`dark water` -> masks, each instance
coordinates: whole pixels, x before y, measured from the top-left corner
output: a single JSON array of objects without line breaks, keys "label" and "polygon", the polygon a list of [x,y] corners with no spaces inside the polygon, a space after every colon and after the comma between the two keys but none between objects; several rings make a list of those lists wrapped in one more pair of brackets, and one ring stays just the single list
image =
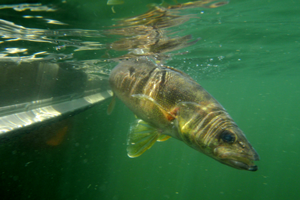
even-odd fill
[{"label": "dark water", "polygon": [[[244,132],[261,157],[260,161],[256,162],[259,167],[257,172],[240,171],[221,164],[210,158],[193,150],[175,139],[156,144],[148,151],[140,157],[131,160],[126,154],[126,140],[129,127],[136,117],[119,100],[111,116],[106,115],[109,100],[86,111],[70,118],[71,127],[64,141],[60,145],[53,147],[24,140],[11,142],[0,147],[0,188],[2,199],[110,199],[114,200],[133,199],[141,200],[164,199],[228,199],[232,200],[243,199],[299,199],[300,141],[299,109],[300,89],[299,48],[300,22],[299,1],[260,0],[248,1],[232,0],[226,5],[214,9],[204,8],[194,8],[181,11],[183,15],[194,14],[199,18],[192,18],[187,22],[175,28],[182,35],[190,34],[195,38],[202,38],[194,45],[174,52],[190,52],[182,55],[174,55],[167,64],[182,70],[190,75],[217,99],[227,110]],[[58,10],[54,12],[36,12],[28,11],[18,12],[11,9],[3,9],[1,15],[3,19],[28,28],[39,28],[44,30],[65,29],[77,29],[96,30],[100,32],[93,32],[89,38],[83,35],[66,38],[53,35],[48,37],[54,40],[66,39],[57,43],[48,43],[27,41],[5,42],[0,45],[1,53],[8,47],[28,48],[28,55],[41,51],[52,53],[54,57],[60,54],[67,55],[74,52],[73,57],[62,61],[80,61],[98,59],[103,62],[102,56],[106,54],[106,48],[86,51],[75,51],[76,47],[66,45],[71,39],[94,42],[105,45],[116,39],[112,37],[101,36],[102,30],[116,22],[112,19],[132,16],[145,13],[147,9],[146,4],[162,2],[158,1],[145,1],[141,4],[136,1],[127,1],[122,5],[114,6],[115,14],[105,1],[53,1],[53,6]],[[40,19],[25,19],[22,15],[41,15],[69,24],[65,25],[46,24]],[[116,57],[125,52],[111,51],[109,56]],[[65,45],[64,49],[52,48]]]}]

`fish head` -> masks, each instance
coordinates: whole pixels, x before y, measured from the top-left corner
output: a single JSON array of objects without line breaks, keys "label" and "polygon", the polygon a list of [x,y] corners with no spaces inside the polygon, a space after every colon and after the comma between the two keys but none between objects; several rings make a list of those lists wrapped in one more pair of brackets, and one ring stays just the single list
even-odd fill
[{"label": "fish head", "polygon": [[236,125],[232,127],[228,127],[219,131],[218,132],[213,140],[209,146],[205,148],[205,149],[210,156],[222,163],[238,169],[246,170],[251,171],[257,171],[258,167],[253,162],[259,160],[259,156],[258,154],[248,141],[243,133]]},{"label": "fish head", "polygon": [[204,107],[198,104],[192,103],[181,104],[178,114],[178,126],[181,137],[180,139],[193,148],[215,159],[222,163],[238,169],[251,171],[255,171],[259,168],[253,162],[259,160],[259,156],[251,145],[242,131],[235,123],[224,109],[217,104],[213,104],[213,109],[208,109],[208,106]]}]

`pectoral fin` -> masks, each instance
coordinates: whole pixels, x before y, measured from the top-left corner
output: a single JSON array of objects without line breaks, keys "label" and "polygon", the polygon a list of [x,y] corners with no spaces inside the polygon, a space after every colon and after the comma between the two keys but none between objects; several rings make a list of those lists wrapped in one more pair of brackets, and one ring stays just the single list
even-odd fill
[{"label": "pectoral fin", "polygon": [[128,145],[127,150],[128,156],[132,158],[140,156],[142,154],[148,149],[156,142],[160,135],[158,131],[142,120],[137,120],[137,122],[131,127],[130,132],[128,138]]}]

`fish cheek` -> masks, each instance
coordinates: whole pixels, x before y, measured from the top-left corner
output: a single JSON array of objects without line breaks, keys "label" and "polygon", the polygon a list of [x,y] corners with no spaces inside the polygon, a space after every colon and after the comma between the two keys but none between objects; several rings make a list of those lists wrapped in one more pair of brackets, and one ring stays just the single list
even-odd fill
[{"label": "fish cheek", "polygon": [[236,135],[233,133],[229,132],[225,130],[226,131],[221,131],[214,139],[212,143],[211,141],[211,148],[215,156],[221,159],[223,159],[236,150],[233,149],[236,149]]},{"label": "fish cheek", "polygon": [[228,143],[221,140],[219,142],[219,146],[217,146],[214,150],[214,155],[220,159],[230,159],[240,157],[240,156],[245,154],[245,147],[240,144],[239,139],[235,139],[237,140],[233,143]]}]

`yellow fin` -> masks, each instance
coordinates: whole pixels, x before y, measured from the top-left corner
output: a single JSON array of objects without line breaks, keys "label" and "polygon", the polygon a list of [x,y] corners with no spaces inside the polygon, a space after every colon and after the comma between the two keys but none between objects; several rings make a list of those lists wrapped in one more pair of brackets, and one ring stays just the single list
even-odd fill
[{"label": "yellow fin", "polygon": [[160,135],[158,131],[142,120],[138,120],[135,124],[131,126],[130,132],[128,138],[128,143],[127,152],[128,156],[132,158],[140,156],[142,154],[148,149],[156,142]]},{"label": "yellow fin", "polygon": [[112,112],[115,106],[116,100],[116,96],[114,92],[113,95],[113,96],[111,101],[109,105],[107,110],[107,114],[110,115]]},{"label": "yellow fin", "polygon": [[163,142],[169,139],[170,137],[171,139],[171,136],[165,135],[160,135],[157,140],[159,142]]}]

